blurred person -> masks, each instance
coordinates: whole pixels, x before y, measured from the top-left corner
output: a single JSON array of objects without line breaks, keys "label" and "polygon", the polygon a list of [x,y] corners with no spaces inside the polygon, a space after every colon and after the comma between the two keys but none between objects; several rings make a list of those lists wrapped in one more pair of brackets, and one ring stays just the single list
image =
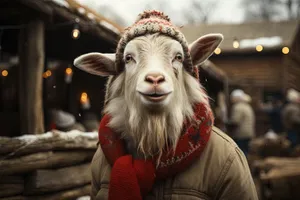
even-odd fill
[{"label": "blurred person", "polygon": [[61,131],[66,132],[73,130],[78,130],[84,132],[85,132],[85,129],[83,125],[77,122],[76,121],[75,117],[71,114],[67,112],[60,110],[54,109],[56,110],[52,110],[52,129],[56,129]]},{"label": "blurred person", "polygon": [[291,146],[292,148],[296,146],[296,145],[300,143],[300,135],[299,137],[300,131],[300,100],[300,93],[297,91],[293,89],[289,89],[287,92],[287,103],[284,107],[282,111],[282,119],[284,127],[287,133],[287,139],[291,142]]},{"label": "blurred person", "polygon": [[229,124],[234,127],[232,131],[231,136],[235,141],[240,148],[244,153],[247,157],[248,152],[248,148],[249,142],[255,135],[254,128],[255,130],[255,117],[254,112],[250,104],[249,103],[251,102],[251,98],[249,95],[245,94],[243,90],[237,89],[238,90],[234,90],[231,94],[231,103],[232,101],[231,115],[230,119]]},{"label": "blurred person", "polygon": [[278,134],[282,134],[284,132],[284,128],[283,126],[281,113],[284,106],[284,103],[282,99],[278,97],[274,97],[271,102],[265,103],[260,103],[259,108],[263,111],[268,114],[271,127],[269,128],[273,131]]},{"label": "blurred person", "polygon": [[83,114],[83,118],[82,121],[81,121],[87,132],[91,132],[98,131],[100,123],[99,119],[98,118],[94,113],[90,112],[87,112]]},{"label": "blurred person", "polygon": [[96,114],[95,115],[91,108],[91,102],[90,98],[89,98],[86,93],[86,99],[82,98],[82,96],[81,95],[80,108],[81,117],[80,121],[83,125],[85,128],[87,132],[91,132],[98,131],[100,123],[100,122]]},{"label": "blurred person", "polygon": [[224,92],[219,92],[218,95],[218,100],[217,98],[218,105],[215,109],[215,114],[216,116],[215,121],[215,125],[223,131],[226,131],[226,127],[225,124],[228,120],[227,115],[227,109],[225,96]]}]

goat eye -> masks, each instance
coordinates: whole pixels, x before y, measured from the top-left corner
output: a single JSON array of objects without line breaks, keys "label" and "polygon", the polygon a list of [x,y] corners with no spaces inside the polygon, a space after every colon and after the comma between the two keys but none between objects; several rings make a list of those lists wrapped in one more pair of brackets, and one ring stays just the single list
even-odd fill
[{"label": "goat eye", "polygon": [[128,63],[132,61],[133,61],[133,59],[132,55],[129,54],[125,56],[125,62]]},{"label": "goat eye", "polygon": [[179,52],[177,55],[176,53],[175,60],[176,60],[180,62],[183,62],[183,57]]}]

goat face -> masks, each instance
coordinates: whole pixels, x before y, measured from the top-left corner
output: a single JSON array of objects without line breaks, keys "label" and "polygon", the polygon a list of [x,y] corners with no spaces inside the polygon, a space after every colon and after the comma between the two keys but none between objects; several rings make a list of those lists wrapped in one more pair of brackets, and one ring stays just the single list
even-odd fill
[{"label": "goat face", "polygon": [[[126,46],[124,50],[123,58],[125,65],[125,69],[121,72],[117,72],[115,66],[115,54],[111,54],[91,53],[83,55],[74,60],[74,65],[77,67],[92,74],[103,76],[115,75],[115,77],[121,73],[124,78],[125,76],[125,81],[119,84],[124,84],[124,92],[126,103],[136,103],[150,109],[159,110],[166,107],[176,100],[183,100],[181,90],[184,83],[184,78],[187,73],[184,68],[183,63],[184,57],[183,48],[179,42],[167,36],[155,34],[138,37],[130,41]],[[206,60],[210,56],[220,43],[223,37],[219,34],[209,34],[198,39],[189,46],[190,52],[194,65],[198,65]],[[114,95],[108,95],[111,99]],[[116,93],[112,91],[107,91],[110,93]]]},{"label": "goat face", "polygon": [[173,102],[175,97],[180,98],[180,86],[183,85],[183,63],[184,55],[181,43],[166,36],[156,34],[154,35],[142,36],[134,39],[127,44],[125,48],[123,57],[125,65],[125,91],[125,99],[129,102],[133,102],[132,98],[136,98],[135,102],[142,106],[151,110],[161,111]]}]

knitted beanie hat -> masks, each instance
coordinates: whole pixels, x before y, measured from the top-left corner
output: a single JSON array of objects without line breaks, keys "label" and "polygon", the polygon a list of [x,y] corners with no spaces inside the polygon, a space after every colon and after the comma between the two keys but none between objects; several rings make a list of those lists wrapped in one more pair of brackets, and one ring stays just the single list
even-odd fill
[{"label": "knitted beanie hat", "polygon": [[178,41],[182,45],[184,53],[184,61],[183,63],[186,70],[192,75],[196,78],[198,78],[198,72],[197,68],[193,66],[191,57],[189,51],[187,42],[183,34],[179,30],[178,28],[173,25],[170,21],[169,17],[163,13],[155,10],[150,11],[145,11],[139,15],[135,23],[131,26],[125,29],[125,31],[122,36],[118,44],[116,52],[116,68],[117,72],[123,71],[124,67],[123,55],[126,45],[132,40],[137,37],[142,36],[148,34],[152,34],[159,33],[170,37]]}]

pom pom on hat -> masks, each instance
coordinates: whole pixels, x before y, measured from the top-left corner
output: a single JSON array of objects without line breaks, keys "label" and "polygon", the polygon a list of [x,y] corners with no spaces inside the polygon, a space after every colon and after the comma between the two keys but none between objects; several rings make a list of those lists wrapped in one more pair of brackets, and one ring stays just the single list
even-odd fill
[{"label": "pom pom on hat", "polygon": [[144,19],[152,17],[160,18],[165,20],[169,22],[170,22],[170,18],[162,12],[154,10],[151,10],[147,11],[142,12],[144,13],[139,14],[138,18],[137,18],[136,22],[141,21],[139,20]]}]

